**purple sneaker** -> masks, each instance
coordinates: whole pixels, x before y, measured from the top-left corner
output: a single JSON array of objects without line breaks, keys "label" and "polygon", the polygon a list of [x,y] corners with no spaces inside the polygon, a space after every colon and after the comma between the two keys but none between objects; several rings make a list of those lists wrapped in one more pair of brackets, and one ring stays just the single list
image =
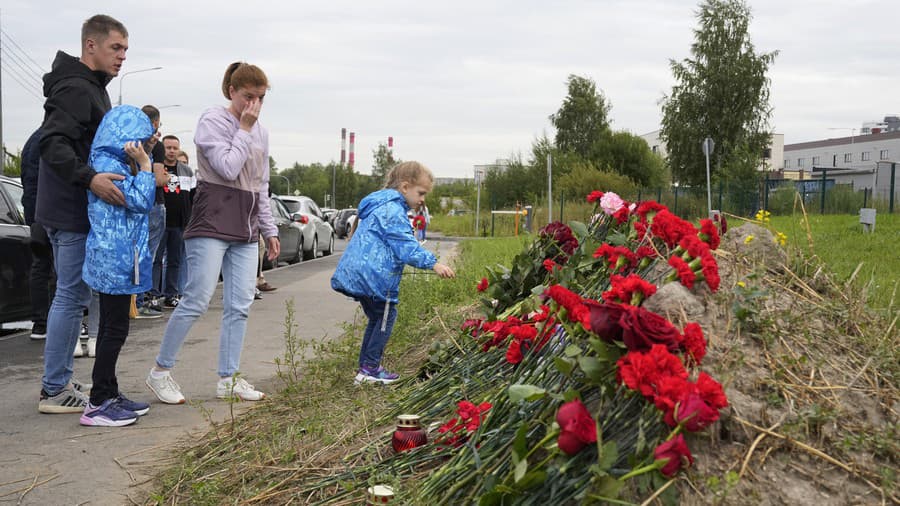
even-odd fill
[{"label": "purple sneaker", "polygon": [[129,425],[133,423],[137,420],[138,416],[135,412],[125,410],[120,406],[118,398],[110,398],[105,401],[99,406],[94,406],[88,402],[80,419],[80,424],[87,426],[106,426],[115,427]]},{"label": "purple sneaker", "polygon": [[385,369],[381,366],[375,369],[368,368],[363,366],[359,369],[354,381],[355,384],[368,383],[374,383],[389,384],[399,380],[399,374],[390,372]]},{"label": "purple sneaker", "polygon": [[119,406],[124,410],[133,412],[138,415],[142,416],[148,413],[150,408],[150,404],[143,402],[130,400],[120,393],[117,399]]}]

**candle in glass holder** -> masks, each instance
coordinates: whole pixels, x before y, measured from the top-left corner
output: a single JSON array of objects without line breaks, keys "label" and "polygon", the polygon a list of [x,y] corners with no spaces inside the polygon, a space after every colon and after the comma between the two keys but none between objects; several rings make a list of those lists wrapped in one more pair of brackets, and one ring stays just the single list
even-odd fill
[{"label": "candle in glass holder", "polygon": [[367,489],[366,506],[374,506],[378,505],[389,504],[393,501],[394,495],[392,487],[385,485],[375,485]]},{"label": "candle in glass holder", "polygon": [[392,447],[397,453],[421,446],[427,443],[427,435],[425,430],[421,426],[419,415],[399,415],[397,418],[397,427],[392,436]]}]

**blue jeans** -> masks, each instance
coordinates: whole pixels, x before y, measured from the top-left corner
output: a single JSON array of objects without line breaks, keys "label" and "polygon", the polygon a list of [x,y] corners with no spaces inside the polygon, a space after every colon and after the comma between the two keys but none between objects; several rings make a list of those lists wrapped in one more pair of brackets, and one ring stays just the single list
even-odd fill
[{"label": "blue jeans", "polygon": [[[156,204],[151,210],[148,216],[149,235],[148,238],[148,250],[155,260],[165,228],[166,210],[164,204]],[[141,306],[147,302],[147,298],[152,297],[159,297],[161,294],[159,288],[154,284],[150,291],[144,294],[138,294],[136,302],[137,306]]]},{"label": "blue jeans", "polygon": [[380,364],[383,353],[392,331],[397,314],[396,304],[390,304],[387,314],[387,318],[385,319],[386,302],[367,297],[361,297],[356,299],[361,305],[364,313],[369,320],[364,333],[359,359],[359,366],[372,369],[376,369]]},{"label": "blue jeans", "polygon": [[177,355],[188,333],[198,317],[205,313],[218,282],[218,275],[222,272],[224,286],[223,301],[223,314],[220,334],[218,371],[219,377],[229,377],[238,371],[249,310],[254,298],[258,251],[257,243],[231,242],[204,237],[186,239],[188,277],[185,291],[180,302],[174,310],[167,325],[156,361],[160,368],[171,369],[177,361]]},{"label": "blue jeans", "polygon": [[56,291],[49,312],[47,322],[47,334],[44,351],[44,373],[42,379],[42,388],[49,395],[55,395],[64,389],[72,377],[74,362],[73,355],[75,346],[79,338],[84,310],[88,308],[91,296],[91,290],[82,278],[82,270],[85,257],[85,247],[87,234],[47,228],[47,232],[52,247],[57,279]]},{"label": "blue jeans", "polygon": [[[179,227],[166,227],[164,231],[160,245],[157,251],[153,266],[153,275],[154,283],[158,283],[161,295],[168,298],[179,295],[178,284],[179,271],[182,261],[183,239],[183,229]],[[163,272],[163,260],[165,256],[165,268]]]}]

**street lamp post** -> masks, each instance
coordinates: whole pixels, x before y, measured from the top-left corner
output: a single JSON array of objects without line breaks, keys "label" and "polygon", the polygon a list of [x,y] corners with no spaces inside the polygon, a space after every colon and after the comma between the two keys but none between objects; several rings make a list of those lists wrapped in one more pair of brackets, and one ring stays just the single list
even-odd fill
[{"label": "street lamp post", "polygon": [[119,85],[119,91],[117,105],[122,105],[122,83],[127,75],[135,73],[151,71],[160,70],[164,67],[159,66],[155,67],[135,70],[123,73],[120,78]]},{"label": "street lamp post", "polygon": [[292,195],[290,189],[290,180],[286,177],[285,176],[276,174],[275,176],[278,177],[280,177],[286,181],[287,187],[288,190],[287,195]]}]

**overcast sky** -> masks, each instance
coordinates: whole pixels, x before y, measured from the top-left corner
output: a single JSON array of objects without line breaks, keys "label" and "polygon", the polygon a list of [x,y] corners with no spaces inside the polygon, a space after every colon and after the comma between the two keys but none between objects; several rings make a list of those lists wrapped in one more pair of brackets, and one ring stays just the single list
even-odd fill
[{"label": "overcast sky", "polygon": [[[201,112],[209,106],[226,103],[219,90],[224,68],[238,59],[259,65],[269,76],[271,87],[259,119],[270,131],[271,154],[279,167],[340,159],[340,128],[356,132],[356,169],[366,174],[371,170],[373,149],[393,135],[397,158],[423,161],[439,177],[472,177],[473,166],[521,152],[527,157],[534,137],[555,134],[547,116],[556,111],[565,97],[568,74],[591,77],[612,104],[613,127],[641,134],[656,130],[660,121],[659,99],[673,86],[668,60],[688,57],[698,2],[677,0],[513,1],[340,1],[111,1],[3,0],[0,9],[2,33],[2,91],[3,141],[15,153],[43,119],[41,88],[35,67],[47,72],[57,49],[80,55],[80,26],[91,14],[106,13],[122,21],[130,31],[128,56],[123,73],[162,65],[162,70],[137,73],[113,80],[107,89],[114,104],[121,88],[125,104],[161,106],[164,133],[176,132],[193,155],[192,131]],[[882,1],[822,0],[754,0],[751,35],[757,51],[781,51],[770,71],[774,130],[785,135],[786,144],[847,135],[864,122],[900,112],[898,62],[900,3]],[[35,61],[15,61],[23,52]]]}]

